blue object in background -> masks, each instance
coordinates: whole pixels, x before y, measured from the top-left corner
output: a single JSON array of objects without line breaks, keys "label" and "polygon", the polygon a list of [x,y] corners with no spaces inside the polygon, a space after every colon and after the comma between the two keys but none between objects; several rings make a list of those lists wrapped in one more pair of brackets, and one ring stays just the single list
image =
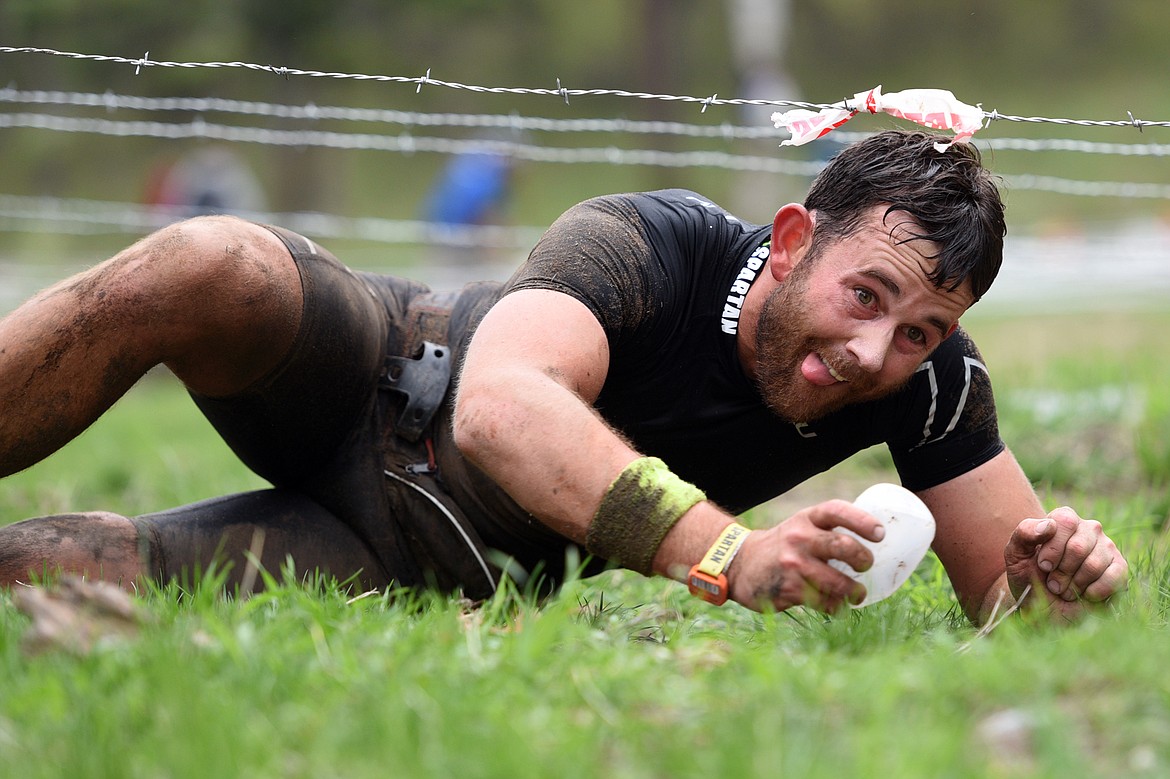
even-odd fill
[{"label": "blue object in background", "polygon": [[501,155],[483,152],[473,152],[455,156],[444,170],[429,194],[425,204],[424,216],[428,221],[456,225],[483,224],[492,212],[505,198],[511,163],[509,159]]}]

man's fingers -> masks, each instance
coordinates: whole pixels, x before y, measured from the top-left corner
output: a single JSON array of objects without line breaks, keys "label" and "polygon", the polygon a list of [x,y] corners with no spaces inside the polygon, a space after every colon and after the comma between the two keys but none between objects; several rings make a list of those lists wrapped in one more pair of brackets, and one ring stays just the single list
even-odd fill
[{"label": "man's fingers", "polygon": [[1026,519],[1020,522],[1014,531],[1005,550],[1005,559],[1009,568],[1022,562],[1031,560],[1036,554],[1037,547],[1047,542],[1054,537],[1057,530],[1055,521],[1048,518],[1040,519]]},{"label": "man's fingers", "polygon": [[[1065,560],[1065,556],[1069,551],[1068,542],[1081,528],[1084,522],[1071,508],[1063,507],[1050,512],[1047,519],[1054,523],[1054,530],[1050,538],[1046,540],[1037,557],[1037,565],[1041,571],[1048,573],[1059,569],[1069,573],[1077,568],[1083,558],[1075,559],[1076,550],[1074,550],[1074,559]],[[1082,550],[1087,553],[1087,549]]]},{"label": "man's fingers", "polygon": [[784,564],[766,587],[754,590],[754,594],[745,604],[760,609],[766,604],[778,610],[784,610],[795,605],[803,605],[829,613],[839,610],[847,601],[857,603],[864,599],[866,592],[864,586],[820,560],[810,557],[803,557]]},{"label": "man's fingers", "polygon": [[[1107,550],[1097,550],[1097,543],[1100,538],[1100,526],[1093,527],[1087,521],[1075,529],[1055,551],[1049,549],[1059,543],[1062,533],[1058,532],[1051,544],[1040,552],[1038,567],[1047,572],[1046,585],[1049,592],[1069,600],[1075,599],[1081,589],[1092,583],[1113,561]],[[1049,568],[1049,560],[1057,559],[1055,566]],[[1080,587],[1073,587],[1074,579],[1079,579]]]},{"label": "man's fingers", "polygon": [[[874,562],[873,554],[858,538],[877,543],[885,537],[885,529],[875,517],[847,501],[833,500],[802,510],[774,528],[767,538],[773,543],[764,545],[772,552],[761,552],[765,565],[760,575],[751,579],[740,578],[744,593],[736,598],[742,603],[768,603],[781,610],[800,603],[827,612],[837,611],[848,602],[858,603],[865,599],[866,587],[830,565],[829,560],[837,560],[859,572],[869,570]],[[752,557],[758,551],[752,547]]]},{"label": "man's fingers", "polygon": [[1010,580],[1013,575],[1020,581],[1027,577],[1047,591],[1050,596],[1069,602],[1078,600],[1103,601],[1125,588],[1128,580],[1128,564],[1113,542],[1104,532],[1099,522],[1081,519],[1072,509],[1065,507],[1052,511],[1045,519],[1024,519],[1013,534],[1004,553]]},{"label": "man's fingers", "polygon": [[856,604],[864,600],[866,593],[865,586],[827,565],[820,566],[805,579],[806,590],[804,594],[804,603],[823,612],[832,613],[840,610],[847,602]]},{"label": "man's fingers", "polygon": [[1111,561],[1103,573],[1088,585],[1081,588],[1082,596],[1085,600],[1093,602],[1101,602],[1107,600],[1113,595],[1127,589],[1129,569],[1128,564],[1119,553]]},{"label": "man's fingers", "polygon": [[885,537],[885,529],[876,518],[849,502],[841,500],[833,500],[811,507],[808,511],[809,518],[813,525],[823,530],[832,530],[837,527],[846,528],[871,541],[878,542]]},{"label": "man's fingers", "polygon": [[840,560],[859,572],[867,570],[873,565],[874,559],[872,552],[851,536],[843,533],[832,531],[825,531],[820,534],[814,543],[811,551],[818,558],[825,561],[832,560]]},{"label": "man's fingers", "polygon": [[1066,600],[1072,600],[1079,597],[1096,600],[1103,600],[1113,593],[1124,588],[1128,575],[1128,565],[1114,544],[1104,533],[1099,523],[1090,520],[1080,522],[1076,530],[1067,540],[1059,564],[1047,577],[1047,587],[1050,592]]}]

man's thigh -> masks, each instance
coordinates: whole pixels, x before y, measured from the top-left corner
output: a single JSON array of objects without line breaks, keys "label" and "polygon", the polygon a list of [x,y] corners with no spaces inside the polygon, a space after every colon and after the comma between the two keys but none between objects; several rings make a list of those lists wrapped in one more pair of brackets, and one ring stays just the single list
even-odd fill
[{"label": "man's thigh", "polygon": [[377,392],[377,381],[384,362],[389,314],[367,284],[322,248],[299,235],[269,227],[286,243],[301,275],[304,303],[300,327],[290,348],[272,371],[242,392],[224,398],[191,393],[194,400],[227,443],[250,468],[279,487],[299,487],[329,466],[357,428],[369,423]]}]

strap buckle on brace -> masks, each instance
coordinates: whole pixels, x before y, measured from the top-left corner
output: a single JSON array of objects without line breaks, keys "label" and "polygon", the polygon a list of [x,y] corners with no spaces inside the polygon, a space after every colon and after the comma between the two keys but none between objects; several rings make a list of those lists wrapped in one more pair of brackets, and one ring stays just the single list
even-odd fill
[{"label": "strap buckle on brace", "polygon": [[382,383],[388,390],[402,394],[406,400],[395,424],[395,433],[412,442],[417,442],[443,402],[451,378],[451,365],[450,348],[424,340],[421,356],[415,359],[391,356],[387,358],[387,369]]}]

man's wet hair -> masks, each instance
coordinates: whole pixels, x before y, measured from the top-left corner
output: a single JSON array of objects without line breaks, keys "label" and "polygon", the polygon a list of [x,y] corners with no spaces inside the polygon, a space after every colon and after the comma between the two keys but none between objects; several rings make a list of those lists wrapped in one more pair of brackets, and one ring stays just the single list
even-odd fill
[{"label": "man's wet hair", "polygon": [[[954,143],[941,152],[934,145],[951,142],[948,138],[915,131],[885,131],[843,149],[814,180],[803,205],[817,216],[811,251],[814,256],[829,242],[853,235],[872,206],[885,205],[884,217],[897,210],[911,214],[918,226],[909,225],[912,235],[904,240],[927,239],[939,246],[937,254],[927,255],[938,262],[927,276],[936,287],[953,292],[969,279],[975,300],[979,300],[991,285],[1001,267],[1005,226],[1004,207],[993,176],[982,164],[978,150],[970,143]],[[899,221],[886,221],[891,232]]]}]

